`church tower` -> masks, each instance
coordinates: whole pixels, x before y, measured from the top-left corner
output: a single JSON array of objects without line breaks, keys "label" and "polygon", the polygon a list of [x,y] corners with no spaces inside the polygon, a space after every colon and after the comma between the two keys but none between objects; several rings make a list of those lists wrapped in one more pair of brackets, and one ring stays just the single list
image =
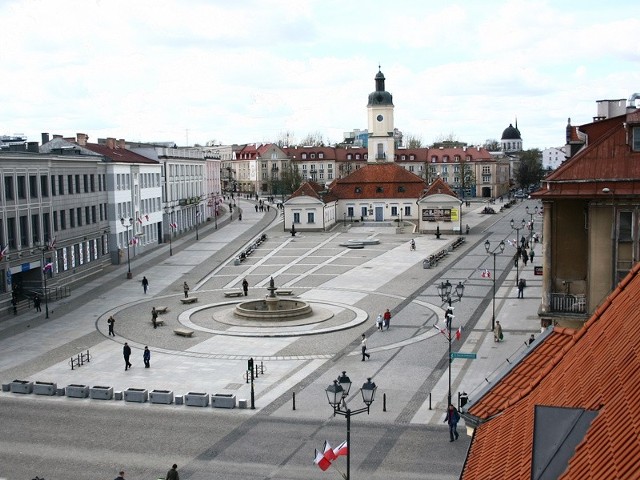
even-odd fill
[{"label": "church tower", "polygon": [[385,78],[379,67],[379,71],[375,77],[375,91],[369,94],[367,107],[368,113],[368,163],[394,162],[395,154],[394,131],[394,117],[393,119],[394,106],[392,102],[392,95],[385,90]]}]

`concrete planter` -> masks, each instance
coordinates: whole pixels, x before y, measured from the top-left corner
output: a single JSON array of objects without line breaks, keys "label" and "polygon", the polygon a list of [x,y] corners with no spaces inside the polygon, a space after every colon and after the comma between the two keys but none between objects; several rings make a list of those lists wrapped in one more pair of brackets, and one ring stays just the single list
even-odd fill
[{"label": "concrete planter", "polygon": [[182,395],[176,395],[174,399],[175,405],[183,405],[184,401],[184,399]]},{"label": "concrete planter", "polygon": [[145,403],[148,399],[148,390],[144,389],[133,388],[129,388],[124,391],[124,402],[130,402]]},{"label": "concrete planter", "polygon": [[149,394],[149,402],[157,404],[169,404],[173,403],[174,396],[173,391],[163,390],[152,390]]},{"label": "concrete planter", "polygon": [[33,382],[24,380],[15,380],[10,383],[10,389],[12,393],[28,394],[32,393],[33,389]]},{"label": "concrete planter", "polygon": [[10,392],[11,386],[9,383],[4,384],[3,382],[2,387],[2,391],[5,392]]},{"label": "concrete planter", "polygon": [[209,404],[209,395],[205,393],[189,392],[184,397],[184,401],[185,405],[190,406],[207,407]]},{"label": "concrete planter", "polygon": [[34,385],[33,393],[37,395],[45,395],[52,396],[56,395],[57,391],[57,384],[50,382],[42,382],[36,381]]},{"label": "concrete planter", "polygon": [[101,386],[94,386],[90,388],[90,398],[94,399],[103,400],[111,400],[113,397],[113,387]]},{"label": "concrete planter", "polygon": [[85,385],[77,384],[71,384],[66,387],[66,397],[83,398],[87,398],[89,395],[89,386]]},{"label": "concrete planter", "polygon": [[238,399],[238,408],[242,409],[246,409],[248,405],[248,403],[247,399]]},{"label": "concrete planter", "polygon": [[211,397],[212,407],[219,408],[227,408],[231,409],[235,408],[236,404],[236,396],[232,394],[213,394]]}]

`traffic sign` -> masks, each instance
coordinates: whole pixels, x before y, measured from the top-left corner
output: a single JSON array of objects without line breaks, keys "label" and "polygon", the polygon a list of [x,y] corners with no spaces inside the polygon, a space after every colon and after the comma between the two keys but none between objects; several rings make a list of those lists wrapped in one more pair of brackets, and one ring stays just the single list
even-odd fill
[{"label": "traffic sign", "polygon": [[452,352],[451,354],[451,358],[474,359],[476,359],[476,353],[470,353],[456,352]]}]

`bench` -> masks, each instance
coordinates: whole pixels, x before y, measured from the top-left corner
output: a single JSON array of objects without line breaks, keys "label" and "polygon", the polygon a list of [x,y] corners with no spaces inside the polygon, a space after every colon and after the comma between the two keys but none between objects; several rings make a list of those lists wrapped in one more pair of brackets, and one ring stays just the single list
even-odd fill
[{"label": "bench", "polygon": [[231,291],[227,292],[224,292],[224,296],[227,297],[239,297],[244,296],[244,293],[241,291]]},{"label": "bench", "polygon": [[186,298],[182,298],[181,301],[184,304],[188,304],[197,303],[198,299],[198,297],[190,297]]},{"label": "bench", "polygon": [[[156,325],[159,326],[164,326],[164,320],[159,318],[156,318]],[[151,320],[151,323],[153,323],[153,320]]]},{"label": "bench", "polygon": [[280,289],[276,290],[276,295],[289,296],[293,295],[293,294],[292,290],[278,290]]},{"label": "bench", "polygon": [[184,328],[177,328],[173,330],[175,334],[178,335],[186,337],[192,337],[195,331]]},{"label": "bench", "polygon": [[155,309],[158,314],[163,314],[168,312],[168,306],[156,306]]},{"label": "bench", "polygon": [[452,244],[451,246],[454,250],[465,242],[465,238],[463,237],[458,237]]}]

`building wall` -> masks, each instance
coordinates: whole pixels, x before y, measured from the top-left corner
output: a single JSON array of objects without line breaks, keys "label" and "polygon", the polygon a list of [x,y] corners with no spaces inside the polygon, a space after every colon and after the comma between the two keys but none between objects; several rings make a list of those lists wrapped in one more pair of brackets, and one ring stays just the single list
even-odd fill
[{"label": "building wall", "polygon": [[613,274],[613,264],[612,231],[614,217],[612,206],[605,203],[591,206],[589,210],[589,281],[587,295],[588,293],[589,310],[593,311],[598,304],[607,296],[611,289]]}]

